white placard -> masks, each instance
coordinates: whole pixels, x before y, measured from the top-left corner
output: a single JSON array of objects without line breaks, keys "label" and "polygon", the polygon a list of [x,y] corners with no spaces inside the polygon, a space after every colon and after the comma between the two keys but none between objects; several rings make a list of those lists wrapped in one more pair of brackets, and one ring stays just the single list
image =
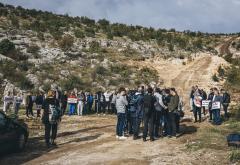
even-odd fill
[{"label": "white placard", "polygon": [[68,103],[70,103],[74,104],[78,103],[78,99],[76,98],[68,98]]},{"label": "white placard", "polygon": [[13,102],[14,100],[14,98],[10,96],[5,96],[4,99],[5,102]]},{"label": "white placard", "polygon": [[214,102],[212,103],[212,107],[213,111],[215,109],[220,109],[221,107],[221,103],[219,102]]},{"label": "white placard", "polygon": [[211,101],[209,100],[203,100],[202,102],[202,106],[205,107],[209,107],[209,105]]}]

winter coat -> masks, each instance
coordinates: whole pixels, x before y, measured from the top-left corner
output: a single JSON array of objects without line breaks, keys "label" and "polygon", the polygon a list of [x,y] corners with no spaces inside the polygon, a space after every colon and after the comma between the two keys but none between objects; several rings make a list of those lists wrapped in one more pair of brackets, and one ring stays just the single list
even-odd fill
[{"label": "winter coat", "polygon": [[126,96],[121,96],[123,95],[118,94],[116,100],[116,105],[117,113],[125,113],[126,111],[126,107],[128,104],[128,100],[127,102]]}]

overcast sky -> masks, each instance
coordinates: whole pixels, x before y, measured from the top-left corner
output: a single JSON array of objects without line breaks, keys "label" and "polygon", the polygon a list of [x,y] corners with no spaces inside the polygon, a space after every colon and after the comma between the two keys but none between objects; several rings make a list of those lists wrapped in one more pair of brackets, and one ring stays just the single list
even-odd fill
[{"label": "overcast sky", "polygon": [[50,11],[55,13],[68,14],[72,16],[87,16],[94,19],[98,19],[105,18],[113,22],[125,23],[129,24],[155,27],[156,28],[168,28],[166,29],[174,28],[177,30],[188,30],[207,32],[221,32],[225,33],[236,32],[240,32],[240,0],[0,0],[0,2],[15,5],[19,5],[28,8],[32,8]]}]

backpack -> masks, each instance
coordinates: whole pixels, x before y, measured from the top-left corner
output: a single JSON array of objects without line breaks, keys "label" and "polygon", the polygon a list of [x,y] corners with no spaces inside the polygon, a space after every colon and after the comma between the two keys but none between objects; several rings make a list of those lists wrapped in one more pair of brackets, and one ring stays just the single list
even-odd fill
[{"label": "backpack", "polygon": [[139,96],[135,95],[131,95],[130,97],[129,104],[130,108],[128,109],[132,112],[135,112],[137,109],[137,97]]},{"label": "backpack", "polygon": [[229,134],[227,137],[228,146],[238,147],[239,149],[240,145],[240,134],[238,134],[232,133],[234,134]]},{"label": "backpack", "polygon": [[56,105],[50,104],[49,107],[49,122],[52,124],[56,124],[60,118],[61,114],[61,113],[59,109]]}]

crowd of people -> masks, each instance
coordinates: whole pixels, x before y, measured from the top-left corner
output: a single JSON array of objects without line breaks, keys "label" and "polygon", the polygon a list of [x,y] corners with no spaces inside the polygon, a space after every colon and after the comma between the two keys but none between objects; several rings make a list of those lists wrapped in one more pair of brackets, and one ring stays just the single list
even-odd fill
[{"label": "crowd of people", "polygon": [[[216,125],[220,125],[222,123],[221,114],[221,109],[223,109],[224,113],[224,118],[227,119],[229,118],[228,108],[231,101],[231,99],[230,95],[226,90],[222,89],[220,90],[216,88],[211,88],[209,94],[207,94],[205,90],[201,89],[200,90],[198,86],[193,86],[191,91],[190,98],[190,103],[191,111],[193,111],[195,122],[201,122],[202,120],[202,113],[204,116],[209,115],[209,121]],[[207,113],[208,110],[208,115]]]},{"label": "crowd of people", "polygon": [[[94,95],[90,92],[79,92],[75,89],[69,93],[67,91],[61,92],[58,88],[51,90],[46,93],[39,91],[37,95],[33,95],[30,91],[24,99],[20,93],[13,97],[9,91],[5,97],[4,95],[4,112],[9,111],[9,105],[13,104],[15,114],[17,117],[20,106],[25,99],[26,117],[35,117],[33,109],[35,103],[36,117],[41,117],[42,121],[45,126],[45,139],[47,146],[55,145],[55,141],[57,134],[58,123],[60,122],[63,115],[78,115],[80,116],[95,113],[99,115],[113,114],[117,114],[116,139],[123,140],[127,139],[126,134],[133,137],[133,141],[142,138],[144,142],[147,141],[147,137],[150,137],[150,142],[161,137],[177,137],[180,133],[180,121],[181,117],[184,117],[184,105],[182,100],[175,88],[161,89],[157,87],[152,88],[151,86],[140,86],[133,90],[129,90],[122,87],[117,91],[96,92]],[[202,122],[202,114],[206,116],[209,112],[209,121],[216,125],[221,124],[220,108],[223,108],[225,118],[229,118],[228,111],[228,107],[230,103],[230,96],[223,88],[220,93],[217,88],[210,89],[210,93],[208,94],[197,86],[193,86],[190,95],[190,106],[194,116],[195,122]],[[142,137],[140,136],[141,124],[143,125]]]},{"label": "crowd of people", "polygon": [[133,136],[133,140],[136,140],[140,138],[140,127],[143,122],[143,135],[142,137],[144,142],[147,141],[147,137],[150,137],[150,141],[153,141],[157,138],[168,136],[169,138],[173,137],[177,137],[180,132],[180,118],[184,116],[183,108],[183,104],[175,88],[165,89],[156,88],[148,87],[145,90],[144,86],[139,86],[137,90],[127,91],[123,88],[119,89],[116,100],[117,117],[116,138],[122,140],[127,138],[125,135],[126,133]]}]

